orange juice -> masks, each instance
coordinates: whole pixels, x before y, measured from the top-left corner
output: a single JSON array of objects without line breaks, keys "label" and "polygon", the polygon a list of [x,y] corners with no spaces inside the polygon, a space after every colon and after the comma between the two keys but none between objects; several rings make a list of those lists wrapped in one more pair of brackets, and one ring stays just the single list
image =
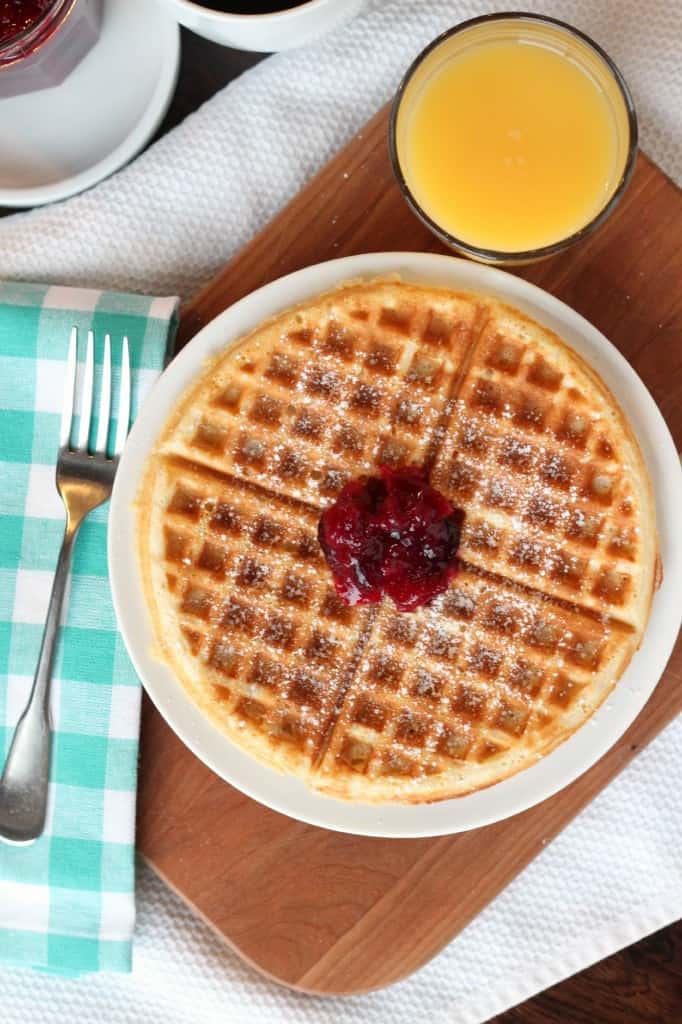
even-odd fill
[{"label": "orange juice", "polygon": [[408,82],[398,116],[396,141],[399,164],[408,188],[421,210],[446,233],[477,249],[514,253],[540,249],[572,236],[600,213],[614,192],[623,173],[628,150],[622,139],[627,111],[611,77],[594,73],[597,63],[576,59],[562,47],[517,30],[515,34],[499,38],[491,34],[435,61]]}]

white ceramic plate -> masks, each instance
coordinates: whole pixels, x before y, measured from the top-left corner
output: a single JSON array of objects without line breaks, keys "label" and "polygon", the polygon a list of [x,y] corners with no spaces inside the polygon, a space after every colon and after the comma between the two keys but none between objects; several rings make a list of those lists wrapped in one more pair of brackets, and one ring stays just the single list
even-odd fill
[{"label": "white ceramic plate", "polygon": [[[170,365],[150,393],[125,448],[113,492],[109,533],[109,565],[115,608],[130,655],[147,692],[175,732],[203,762],[244,793],[282,813],[330,829],[373,836],[412,837],[454,833],[495,822],[530,807],[557,792],[594,764],[619,738],[641,710],[659,680],[671,652],[682,618],[678,587],[682,572],[682,532],[679,527],[679,510],[682,506],[682,474],[674,444],[659,410],[638,376],[612,344],[581,316],[549,294],[519,278],[479,264],[434,254],[385,253],[355,256],[319,264],[272,282],[241,300],[206,326]],[[316,794],[299,781],[266,768],[231,744],[192,703],[170,670],[151,657],[152,626],[143,595],[136,555],[136,527],[132,504],[146,458],[175,403],[200,370],[205,359],[243,335],[267,317],[352,278],[398,272],[406,279],[500,296],[557,332],[594,366],[620,402],[637,435],[653,481],[656,498],[664,581],[654,600],[650,621],[642,646],[608,700],[579,731],[539,763],[490,788],[452,800],[423,805],[376,806],[347,803]]]},{"label": "white ceramic plate", "polygon": [[180,54],[179,29],[165,7],[148,0],[104,0],[101,31],[98,41],[72,73],[57,87],[0,100],[0,205],[15,207],[40,205],[71,196],[90,187],[112,173],[138,153],[156,131],[168,108],[176,83]]}]

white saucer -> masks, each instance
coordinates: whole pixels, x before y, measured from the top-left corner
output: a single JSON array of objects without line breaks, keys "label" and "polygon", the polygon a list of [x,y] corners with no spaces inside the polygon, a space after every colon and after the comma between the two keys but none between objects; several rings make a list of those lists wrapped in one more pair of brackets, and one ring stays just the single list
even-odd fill
[{"label": "white saucer", "polygon": [[[664,420],[648,390],[624,357],[596,328],[560,300],[522,279],[478,263],[441,255],[421,253],[378,253],[353,256],[312,266],[269,283],[236,303],[207,324],[170,364],[145,401],[123,452],[112,495],[108,536],[110,581],[119,625],[139,677],[158,709],[185,744],[218,775],[261,803],[300,820],[330,829],[369,836],[414,837],[454,833],[494,823],[543,801],[584,773],[619,739],[645,705],[664,670],[680,627],[679,579],[682,575],[682,533],[679,527],[679,510],[682,505],[682,474],[676,449]],[[663,582],[654,599],[649,624],[640,647],[608,699],[584,726],[537,764],[491,787],[454,799],[427,804],[375,806],[341,801],[314,792],[293,776],[279,775],[233,745],[192,702],[167,666],[154,659],[153,627],[144,596],[136,552],[136,516],[132,505],[148,455],[176,403],[209,358],[277,312],[352,279],[382,275],[397,271],[404,279],[498,296],[555,331],[595,368],[620,403],[639,440],[655,491],[660,550],[664,571]]]},{"label": "white saucer", "polygon": [[41,205],[76,194],[111,174],[137,154],[156,131],[168,108],[176,83],[180,54],[179,28],[160,3],[135,0],[104,0],[100,39],[69,77],[58,87],[0,100],[0,205],[15,207]]}]

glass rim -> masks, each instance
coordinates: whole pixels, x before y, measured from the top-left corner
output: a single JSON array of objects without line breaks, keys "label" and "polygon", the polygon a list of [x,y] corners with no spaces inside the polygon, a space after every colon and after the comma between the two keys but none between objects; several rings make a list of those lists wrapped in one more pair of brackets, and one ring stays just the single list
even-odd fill
[{"label": "glass rim", "polygon": [[[389,121],[389,153],[393,171],[403,196],[421,221],[449,247],[483,262],[496,263],[523,263],[542,259],[560,252],[590,234],[602,224],[620,201],[632,177],[636,160],[638,140],[638,123],[633,97],[621,71],[605,50],[585,33],[560,19],[529,12],[513,11],[487,14],[468,19],[444,31],[423,49],[412,62],[403,76],[393,99]],[[509,21],[524,20],[557,27],[587,44],[602,61],[615,81],[625,105],[629,135],[625,165],[613,193],[596,215],[578,230],[551,244],[529,250],[497,250],[476,246],[453,235],[435,221],[423,208],[412,193],[401,168],[397,144],[397,120],[405,92],[415,73],[428,55],[453,36],[478,24],[504,20]]]}]

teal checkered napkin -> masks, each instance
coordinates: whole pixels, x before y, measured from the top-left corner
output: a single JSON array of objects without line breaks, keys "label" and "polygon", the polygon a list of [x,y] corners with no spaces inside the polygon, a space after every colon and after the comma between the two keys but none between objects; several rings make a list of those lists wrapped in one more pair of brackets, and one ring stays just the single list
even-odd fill
[{"label": "teal checkered napkin", "polygon": [[[0,844],[0,961],[67,973],[107,970],[130,971],[134,905],[134,827],[140,696],[140,686],[117,629],[107,576],[106,543],[108,504],[89,514],[77,539],[70,586],[55,664],[52,700],[53,744],[46,832],[36,843],[25,848]],[[120,358],[122,336],[129,337],[133,372],[133,414],[162,367],[177,326],[177,300],[58,287],[0,282],[0,765],[4,763],[16,722],[27,700],[37,660],[48,599],[64,524],[64,512],[54,484],[65,363],[71,327],[78,326],[84,353],[85,331],[95,330],[97,360],[101,360],[104,334],[111,333],[113,359]]]}]

